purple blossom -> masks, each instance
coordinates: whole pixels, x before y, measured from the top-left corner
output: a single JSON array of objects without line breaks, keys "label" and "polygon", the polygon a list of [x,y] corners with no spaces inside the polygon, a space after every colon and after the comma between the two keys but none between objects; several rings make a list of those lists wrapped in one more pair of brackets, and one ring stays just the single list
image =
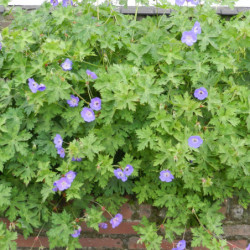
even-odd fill
[{"label": "purple blossom", "polygon": [[114,171],[114,175],[118,178],[116,179],[120,179],[124,182],[127,181],[127,177],[124,172],[120,169],[115,169]]},{"label": "purple blossom", "polygon": [[120,226],[118,225],[122,222],[123,218],[122,214],[118,213],[117,215],[116,213],[116,216],[110,220],[110,224],[112,225],[112,228],[114,228],[118,226]]},{"label": "purple blossom", "polygon": [[197,21],[196,21],[192,29],[192,31],[196,34],[201,34],[201,27],[199,22]]},{"label": "purple blossom", "polygon": [[71,4],[73,7],[73,1],[71,0],[63,0],[62,6],[65,7],[66,7]]},{"label": "purple blossom", "polygon": [[54,7],[58,5],[58,0],[50,0],[50,2]]},{"label": "purple blossom", "polygon": [[166,182],[173,182],[171,181],[175,178],[174,177],[169,170],[164,170],[160,172],[160,177],[159,177],[161,181]]},{"label": "purple blossom", "polygon": [[80,235],[81,231],[82,230],[80,226],[79,226],[77,230],[74,230],[74,233],[70,235],[73,237],[76,238]]},{"label": "purple blossom", "polygon": [[30,89],[33,93],[36,93],[38,89],[38,84],[35,82],[33,78],[29,78],[28,80],[28,84]]},{"label": "purple blossom", "polygon": [[127,176],[130,176],[133,172],[134,170],[132,166],[128,164],[128,166],[127,164],[124,170],[124,174]]},{"label": "purple blossom", "polygon": [[73,95],[71,95],[71,100],[67,100],[67,104],[68,103],[70,107],[77,107],[78,106],[79,98]]},{"label": "purple blossom", "polygon": [[86,107],[85,106],[81,112],[81,115],[84,120],[84,121],[89,122],[91,122],[95,120],[95,115],[92,109]]},{"label": "purple blossom", "polygon": [[198,148],[202,145],[203,141],[201,137],[199,136],[190,136],[188,140],[188,145],[193,148]]},{"label": "purple blossom", "polygon": [[47,87],[43,84],[42,84],[38,85],[38,86],[37,90],[40,91],[44,91],[46,88]]},{"label": "purple blossom", "polygon": [[98,224],[99,228],[106,229],[107,229],[108,225],[107,223],[100,223]]},{"label": "purple blossom", "polygon": [[93,72],[89,70],[86,70],[87,75],[91,78],[93,79],[97,79],[98,78],[96,74]]},{"label": "purple blossom", "polygon": [[82,158],[75,157],[77,158],[73,157],[72,156],[72,161],[78,161],[78,162],[82,161]]},{"label": "purple blossom", "polygon": [[202,87],[200,88],[195,90],[194,95],[194,97],[200,100],[204,100],[208,95],[208,90],[207,92],[206,88]]},{"label": "purple blossom", "polygon": [[91,98],[90,108],[92,108],[92,109],[97,111],[101,110],[101,99],[97,97],[96,97],[92,99]]},{"label": "purple blossom", "polygon": [[176,248],[171,249],[173,250],[184,250],[186,247],[186,241],[184,240],[182,240],[178,242]]},{"label": "purple blossom", "polygon": [[0,41],[0,51],[2,48],[2,43]]},{"label": "purple blossom", "polygon": [[57,192],[58,191],[57,182],[56,180],[53,184],[53,186],[55,186],[52,190],[52,191]]},{"label": "purple blossom", "polygon": [[175,0],[175,4],[179,6],[182,6],[184,4],[185,0]]},{"label": "purple blossom", "polygon": [[197,40],[197,35],[192,31],[185,31],[182,33],[182,37],[181,39],[182,43],[184,43],[189,46],[192,46]]},{"label": "purple blossom", "polygon": [[60,178],[57,182],[56,180],[56,186],[60,192],[61,191],[68,189],[71,185],[71,183],[68,178],[64,177]]},{"label": "purple blossom", "polygon": [[65,71],[70,71],[72,68],[72,64],[73,64],[71,60],[67,58],[61,65],[62,69]]},{"label": "purple blossom", "polygon": [[250,250],[250,243],[246,248],[246,250]]},{"label": "purple blossom", "polygon": [[191,0],[191,3],[194,5],[198,5],[199,4],[199,0]]},{"label": "purple blossom", "polygon": [[76,176],[76,172],[70,171],[66,173],[65,176],[70,182],[71,183],[72,183]]},{"label": "purple blossom", "polygon": [[65,150],[62,148],[57,148],[57,153],[61,156],[59,157],[64,158],[65,156]]},{"label": "purple blossom", "polygon": [[63,140],[60,134],[56,134],[56,136],[54,138],[54,142],[55,146],[57,149],[62,147]]}]

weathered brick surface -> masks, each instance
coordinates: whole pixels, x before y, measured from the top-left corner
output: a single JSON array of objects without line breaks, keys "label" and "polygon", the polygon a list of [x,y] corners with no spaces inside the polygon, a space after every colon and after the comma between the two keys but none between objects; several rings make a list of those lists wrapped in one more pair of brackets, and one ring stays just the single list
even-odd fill
[{"label": "weathered brick surface", "polygon": [[134,213],[133,209],[131,207],[128,203],[126,203],[121,207],[120,212],[123,216],[124,219],[126,220],[130,220],[132,216]]},{"label": "weathered brick surface", "polygon": [[102,248],[106,248],[123,249],[123,243],[121,239],[103,238],[80,238],[80,244],[84,247]]},{"label": "weathered brick surface", "polygon": [[18,247],[41,247],[41,246],[45,247],[49,247],[49,245],[48,238],[46,237],[41,237],[41,236],[36,239],[36,237],[28,237],[26,240],[22,235],[18,235],[18,239],[16,240]]},{"label": "weathered brick surface", "polygon": [[226,236],[248,236],[250,240],[250,225],[226,225],[222,228],[224,228],[224,232]]},{"label": "weathered brick surface", "polygon": [[150,217],[152,208],[151,206],[146,204],[142,204],[141,206],[140,204],[139,211],[139,217],[142,218],[144,216],[148,218]]},{"label": "weathered brick surface", "polygon": [[[86,223],[82,223],[82,234],[80,240],[83,249],[146,249],[143,244],[137,244],[139,237],[136,233],[133,228],[134,225],[138,225],[139,221],[139,217],[145,216],[154,221],[158,217],[162,221],[162,216],[165,215],[165,211],[157,210],[146,204],[138,205],[139,204],[132,205],[128,204],[124,204],[120,210],[124,217],[124,221],[117,227],[113,229],[108,222],[108,229],[100,229],[98,233],[94,230],[87,227]],[[249,209],[242,211],[241,207],[236,204],[234,200],[232,200],[224,203],[222,212],[226,218],[224,221],[224,236],[228,241],[230,250],[245,249],[250,242],[250,236]],[[25,239],[22,235],[18,235],[17,244],[20,247],[33,247],[37,249],[42,246],[49,249],[49,243],[45,232],[36,240],[35,234],[27,239]],[[185,238],[188,242],[187,247],[188,250],[208,250],[205,246],[191,248],[190,243],[190,230],[186,230]],[[177,240],[174,244],[164,240],[160,249],[171,249],[176,246]],[[3,218],[2,220],[9,227],[10,223],[7,219]],[[164,236],[164,228],[159,231]],[[105,214],[109,221],[111,215]]]}]

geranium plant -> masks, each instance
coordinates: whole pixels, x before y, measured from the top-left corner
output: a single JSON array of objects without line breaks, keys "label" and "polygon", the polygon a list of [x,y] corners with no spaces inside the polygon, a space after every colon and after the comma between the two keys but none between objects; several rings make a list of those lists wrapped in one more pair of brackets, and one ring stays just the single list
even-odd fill
[{"label": "geranium plant", "polygon": [[[223,215],[218,212],[221,203],[228,197],[238,196],[240,204],[246,207],[249,202],[249,141],[248,134],[250,126],[249,111],[250,12],[242,13],[226,22],[210,6],[215,1],[209,0],[202,4],[194,0],[188,1],[192,8],[183,6],[185,1],[176,0],[175,7],[165,3],[161,7],[174,9],[170,16],[153,16],[137,21],[135,16],[126,16],[114,11],[115,7],[107,3],[97,6],[85,1],[81,3],[51,1],[43,4],[38,10],[29,12],[19,9],[15,10],[13,23],[2,31],[0,58],[0,172],[0,212],[2,217],[6,217],[27,237],[36,229],[46,228],[51,248],[58,247],[80,248],[78,239],[82,231],[80,222],[85,221],[89,227],[96,229],[119,226],[124,218],[119,209],[127,200],[124,195],[129,195],[136,202],[145,202],[159,208],[166,208],[165,221],[153,221],[143,218],[140,225],[134,227],[140,236],[140,242],[144,242],[148,249],[159,249],[163,237],[172,243],[176,237],[180,241],[173,247],[178,250],[186,248],[185,229],[192,228],[192,246],[205,246],[211,249],[220,249],[227,244],[223,237],[222,223]],[[0,224],[1,249],[15,247],[16,234]],[[110,219],[103,217],[103,211],[108,211]],[[159,228],[165,228],[165,235],[159,234]]]}]

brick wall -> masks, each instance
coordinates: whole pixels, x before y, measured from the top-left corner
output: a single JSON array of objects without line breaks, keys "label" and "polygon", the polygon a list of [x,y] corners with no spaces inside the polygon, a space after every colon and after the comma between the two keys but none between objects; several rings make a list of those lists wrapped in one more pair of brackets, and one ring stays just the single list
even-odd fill
[{"label": "brick wall", "polygon": [[[85,223],[82,224],[82,232],[80,242],[83,248],[81,249],[146,249],[143,245],[137,243],[139,237],[133,229],[132,226],[138,224],[143,215],[150,219],[148,220],[157,221],[162,221],[165,215],[164,209],[158,210],[146,204],[138,205],[131,205],[127,203],[122,206],[120,213],[123,213],[124,221],[116,228],[113,230],[109,223],[108,229],[101,229],[97,232],[87,227]],[[245,210],[237,203],[237,199],[230,199],[224,203],[221,212],[225,215],[224,226],[224,231],[225,233],[224,238],[228,240],[230,249],[245,249],[250,242],[250,207]],[[32,246],[37,248],[42,246],[49,249],[49,243],[44,230],[40,235],[38,239],[36,239],[36,234],[26,240],[20,234],[17,241],[17,243],[20,249],[27,248]],[[190,231],[186,231],[185,238],[188,242],[187,249],[198,250],[205,250],[205,247],[191,248],[190,245],[190,240],[191,236]],[[164,240],[162,244],[162,249],[173,249],[173,244]],[[9,225],[9,222],[5,219],[2,220]],[[164,234],[163,228],[160,233]]]}]

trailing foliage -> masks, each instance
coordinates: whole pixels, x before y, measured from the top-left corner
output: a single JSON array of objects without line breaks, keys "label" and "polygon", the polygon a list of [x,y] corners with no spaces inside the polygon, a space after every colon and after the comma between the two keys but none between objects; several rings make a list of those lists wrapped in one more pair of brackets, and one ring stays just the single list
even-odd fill
[{"label": "trailing foliage", "polygon": [[[163,237],[170,241],[183,235],[185,228],[192,228],[192,246],[202,245],[212,249],[219,249],[225,245],[221,223],[223,217],[218,211],[223,200],[236,194],[244,208],[249,204],[249,139],[250,119],[249,115],[250,47],[250,12],[242,13],[226,22],[209,6],[213,1],[192,8],[173,6],[174,11],[168,16],[147,17],[138,22],[134,16],[126,16],[114,11],[115,6],[104,4],[98,7],[84,1],[76,6],[53,6],[46,2],[38,10],[28,13],[20,8],[15,11],[15,18],[11,26],[2,30],[2,49],[0,53],[0,172],[0,214],[16,224],[27,238],[35,229],[46,228],[51,247],[68,247],[72,249],[79,247],[78,239],[71,236],[81,221],[86,221],[88,226],[98,230],[98,224],[105,221],[102,212],[106,209],[113,214],[117,214],[122,204],[126,202],[125,193],[140,203],[145,202],[159,208],[166,208],[166,215],[162,225],[165,229],[165,235],[159,235],[159,226],[143,218],[141,225],[135,227],[148,249],[159,249]],[[101,97],[101,110],[95,111],[94,121],[86,123],[81,114],[83,107],[87,107],[93,97]],[[16,233],[10,232],[0,223],[0,249],[15,248]],[[202,31],[197,40],[191,47],[181,41],[183,31],[191,30],[196,20],[200,23]],[[67,190],[53,192],[53,183],[71,170],[78,174]],[[113,171],[120,166],[123,170],[129,163],[133,168],[133,173],[124,181],[117,179]],[[64,157],[58,155],[53,141],[57,133],[63,138]],[[34,92],[27,85],[32,77],[39,84],[44,84],[47,89]],[[199,148],[190,147],[188,140],[191,136],[199,136],[204,141]],[[194,90],[204,87],[208,93],[207,98],[200,100],[194,97]],[[161,181],[159,177],[162,170],[171,170],[172,181]],[[72,107],[67,102],[72,94],[79,97],[78,106]],[[72,62],[72,70],[65,70],[61,65],[68,57]],[[90,70],[97,75],[97,80],[85,71]],[[169,8],[169,4],[163,4],[163,8]],[[73,157],[83,160],[72,161]],[[118,226],[113,220],[112,226]]]}]

